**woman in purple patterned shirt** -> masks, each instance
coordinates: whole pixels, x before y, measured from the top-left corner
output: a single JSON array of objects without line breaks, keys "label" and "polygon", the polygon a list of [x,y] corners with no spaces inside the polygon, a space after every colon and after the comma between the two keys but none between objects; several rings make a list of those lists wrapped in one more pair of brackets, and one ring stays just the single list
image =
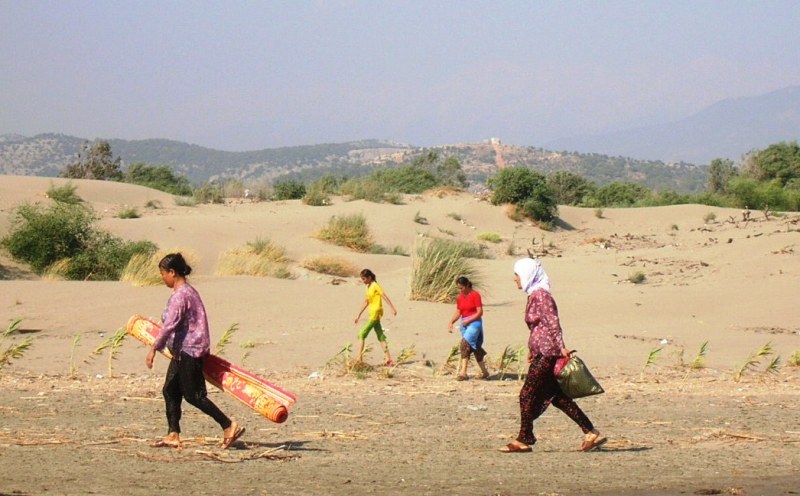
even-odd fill
[{"label": "woman in purple patterned shirt", "polygon": [[146,358],[146,366],[151,369],[156,352],[168,348],[172,356],[162,392],[165,399],[168,430],[168,435],[151,446],[158,447],[180,447],[180,434],[181,404],[183,399],[214,419],[223,430],[222,448],[226,449],[245,432],[245,428],[227,417],[207,396],[203,367],[204,358],[210,353],[210,336],[206,312],[199,294],[187,281],[186,277],[191,273],[191,268],[179,252],[165,256],[159,263],[160,274],[165,285],[173,290],[162,317],[163,327]]},{"label": "woman in purple patterned shirt", "polygon": [[530,258],[517,260],[514,266],[515,282],[518,288],[524,290],[528,295],[525,317],[525,321],[530,330],[528,360],[530,367],[520,393],[520,433],[516,439],[499,450],[506,453],[531,452],[536,440],[533,430],[533,421],[541,416],[551,403],[570,417],[583,431],[584,439],[579,450],[590,451],[606,442],[606,438],[602,438],[589,419],[573,400],[563,393],[557,383],[553,370],[557,359],[562,356],[569,356],[570,352],[565,346],[556,304],[550,292],[549,278],[538,261]]}]

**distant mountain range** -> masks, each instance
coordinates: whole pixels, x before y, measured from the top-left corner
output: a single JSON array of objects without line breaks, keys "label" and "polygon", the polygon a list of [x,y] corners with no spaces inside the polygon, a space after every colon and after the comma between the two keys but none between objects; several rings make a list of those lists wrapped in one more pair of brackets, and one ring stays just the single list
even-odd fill
[{"label": "distant mountain range", "polygon": [[[246,152],[226,152],[175,141],[155,139],[131,141],[107,138],[114,156],[122,158],[123,168],[133,163],[163,165],[199,184],[212,180],[237,179],[244,182],[269,181],[282,177],[309,181],[328,173],[340,177],[358,177],[368,174],[377,167],[391,167],[411,163],[418,157],[435,151],[441,157],[454,157],[458,159],[473,186],[481,187],[488,176],[507,166],[525,166],[541,172],[571,171],[601,185],[616,181],[636,182],[654,189],[670,189],[682,192],[702,191],[706,183],[706,168],[684,163],[670,163],[591,154],[553,152],[539,148],[505,145],[496,140],[473,144],[459,144],[425,148],[385,141],[368,140],[334,144],[289,147]],[[43,134],[31,137],[16,135],[0,136],[0,174],[17,175],[58,176],[65,166],[77,160],[85,139],[58,134]]]},{"label": "distant mountain range", "polygon": [[686,162],[698,164],[707,164],[715,158],[726,158],[738,162],[742,155],[752,150],[763,149],[778,142],[800,140],[800,86],[793,86],[758,96],[723,100],[693,115],[675,122],[598,135],[569,137],[548,142],[544,146],[550,149],[589,152],[671,162]]}]

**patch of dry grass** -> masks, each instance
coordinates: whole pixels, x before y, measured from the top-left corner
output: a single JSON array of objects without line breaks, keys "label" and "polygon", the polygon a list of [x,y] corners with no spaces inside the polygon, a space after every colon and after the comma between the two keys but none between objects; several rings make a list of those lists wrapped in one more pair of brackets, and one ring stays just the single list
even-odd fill
[{"label": "patch of dry grass", "polygon": [[341,257],[326,255],[314,256],[305,258],[300,264],[304,268],[320,273],[330,275],[341,277],[356,277],[359,273],[359,267],[352,262]]},{"label": "patch of dry grass", "polygon": [[163,283],[159,270],[158,265],[162,258],[168,254],[173,253],[181,253],[189,266],[194,266],[199,257],[190,250],[177,248],[169,250],[160,250],[151,255],[141,254],[137,254],[133,255],[126,266],[123,270],[120,277],[120,281],[129,282],[135,286],[155,286]]},{"label": "patch of dry grass", "polygon": [[249,242],[246,246],[231,249],[221,255],[217,266],[216,275],[247,275],[287,279],[292,277],[285,248],[275,244],[268,240],[257,239],[253,242]]}]

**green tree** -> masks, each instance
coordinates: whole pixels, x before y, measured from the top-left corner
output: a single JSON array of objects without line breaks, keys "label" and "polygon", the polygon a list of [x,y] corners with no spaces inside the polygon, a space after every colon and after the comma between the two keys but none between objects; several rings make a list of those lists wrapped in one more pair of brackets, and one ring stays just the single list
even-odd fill
[{"label": "green tree", "polygon": [[638,202],[644,200],[651,195],[651,191],[646,187],[638,184],[627,182],[615,182],[598,188],[592,195],[592,206],[603,206],[626,207],[632,206]]},{"label": "green tree", "polygon": [[753,152],[745,158],[743,166],[743,175],[747,177],[761,181],[770,181],[777,178],[782,187],[794,179],[800,178],[800,147],[796,141],[788,142],[782,142],[771,145],[764,150]]},{"label": "green tree", "polygon": [[408,194],[417,194],[434,187],[438,184],[437,179],[433,172],[419,165],[409,165],[396,168],[388,169],[379,169],[369,176],[383,186],[383,192],[393,191]]},{"label": "green tree", "polygon": [[547,184],[545,176],[539,173],[523,167],[513,167],[501,170],[496,174],[487,179],[487,183],[493,192],[491,202],[495,204],[511,203],[520,207],[524,213],[535,220],[549,222],[557,216],[557,204],[554,196]]},{"label": "green tree", "polygon": [[143,163],[135,163],[130,165],[124,175],[124,182],[145,186],[162,191],[177,195],[186,196],[191,195],[192,189],[190,182],[186,177],[174,174],[172,170],[166,165],[156,166],[150,165]]},{"label": "green tree", "polygon": [[436,166],[436,178],[439,185],[448,187],[463,188],[467,186],[467,179],[461,164],[457,158],[453,157],[449,157]]},{"label": "green tree", "polygon": [[121,161],[119,157],[114,159],[109,142],[99,141],[92,144],[86,143],[84,144],[76,162],[69,164],[61,174],[62,177],[84,179],[107,180],[112,180],[117,181],[122,180],[123,176],[120,165]]},{"label": "green tree", "polygon": [[546,182],[553,195],[555,202],[560,205],[579,205],[583,203],[585,198],[596,189],[596,186],[581,175],[567,171],[558,171],[550,174],[546,177]]},{"label": "green tree", "polygon": [[724,193],[731,178],[735,177],[737,172],[732,161],[728,159],[715,158],[709,165],[709,176],[707,190],[710,193]]}]

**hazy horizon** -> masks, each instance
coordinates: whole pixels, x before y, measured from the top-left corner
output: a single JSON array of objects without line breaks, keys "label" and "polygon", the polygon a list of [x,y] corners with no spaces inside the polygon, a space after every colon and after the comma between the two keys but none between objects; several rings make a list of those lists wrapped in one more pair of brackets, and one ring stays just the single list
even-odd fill
[{"label": "hazy horizon", "polygon": [[170,139],[222,150],[237,151],[370,139],[391,140],[421,146],[480,141],[495,136],[510,144],[538,146],[560,137],[599,133],[680,119],[723,99],[753,96],[800,84],[800,9],[795,1],[735,2],[712,1],[640,2],[443,2],[337,1],[217,3],[181,1],[164,4],[155,2],[23,1],[0,0],[0,61],[0,134],[63,133],[87,138]]}]

